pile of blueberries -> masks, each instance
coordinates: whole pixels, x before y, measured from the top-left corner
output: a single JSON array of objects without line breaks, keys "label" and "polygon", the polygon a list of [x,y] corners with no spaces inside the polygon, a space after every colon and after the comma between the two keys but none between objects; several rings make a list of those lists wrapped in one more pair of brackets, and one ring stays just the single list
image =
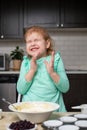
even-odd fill
[{"label": "pile of blueberries", "polygon": [[20,130],[31,129],[35,127],[35,124],[30,122],[31,121],[23,120],[19,120],[21,121],[13,122],[11,123],[9,127],[10,129],[15,130]]}]

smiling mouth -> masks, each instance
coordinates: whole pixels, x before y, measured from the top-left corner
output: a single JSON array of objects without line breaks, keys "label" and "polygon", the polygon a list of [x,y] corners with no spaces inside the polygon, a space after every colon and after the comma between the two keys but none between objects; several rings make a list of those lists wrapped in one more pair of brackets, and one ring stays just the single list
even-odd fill
[{"label": "smiling mouth", "polygon": [[35,48],[31,48],[31,51],[36,51],[40,48],[37,47],[33,47]]}]

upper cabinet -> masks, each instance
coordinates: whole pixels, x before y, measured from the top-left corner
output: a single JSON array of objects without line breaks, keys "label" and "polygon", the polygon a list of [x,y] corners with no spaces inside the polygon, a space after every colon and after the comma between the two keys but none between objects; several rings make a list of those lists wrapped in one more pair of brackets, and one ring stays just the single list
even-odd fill
[{"label": "upper cabinet", "polygon": [[46,0],[46,3],[45,1],[37,0],[36,1],[30,0],[23,0],[25,1],[24,12],[24,27],[35,25],[39,25],[45,27],[59,27],[59,18],[60,20],[59,15],[59,4],[60,6],[59,0]]},{"label": "upper cabinet", "polygon": [[37,1],[29,0],[23,0],[25,1],[24,12],[24,27],[30,26],[33,25],[39,25],[45,27],[68,28],[74,28],[87,27],[87,12],[86,1],[79,1],[79,2],[75,0],[63,0],[65,1],[61,0],[47,0],[46,2],[38,0]]},{"label": "upper cabinet", "polygon": [[23,13],[22,4],[20,4],[21,2],[21,0],[14,0],[16,1],[8,0],[9,1],[4,0],[0,0],[0,12],[1,16],[0,23],[0,37],[1,39],[8,38],[21,38],[23,34]]},{"label": "upper cabinet", "polygon": [[0,0],[0,38],[23,38],[23,29],[24,27],[28,27],[33,25],[37,25],[49,28],[87,28],[87,12],[86,1],[79,1],[79,2],[75,0],[46,0],[46,3],[45,1],[37,0],[36,1],[32,0],[14,0],[16,1],[8,0],[9,1],[4,0]]},{"label": "upper cabinet", "polygon": [[61,23],[63,26],[64,27],[70,27],[74,28],[74,27],[78,28],[82,28],[86,27],[87,29],[87,6],[86,1],[82,1],[70,0],[63,0],[65,1],[62,0],[61,3]]}]

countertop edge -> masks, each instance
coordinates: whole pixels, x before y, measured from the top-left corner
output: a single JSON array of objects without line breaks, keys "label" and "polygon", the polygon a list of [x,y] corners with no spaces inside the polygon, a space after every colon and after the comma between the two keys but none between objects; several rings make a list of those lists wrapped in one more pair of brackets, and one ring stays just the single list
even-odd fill
[{"label": "countertop edge", "polygon": [[17,71],[0,71],[0,74],[19,74],[21,72]]},{"label": "countertop edge", "polygon": [[[69,74],[87,74],[87,70],[67,70],[66,73]],[[19,74],[21,72],[19,71],[0,71],[0,74]]]}]

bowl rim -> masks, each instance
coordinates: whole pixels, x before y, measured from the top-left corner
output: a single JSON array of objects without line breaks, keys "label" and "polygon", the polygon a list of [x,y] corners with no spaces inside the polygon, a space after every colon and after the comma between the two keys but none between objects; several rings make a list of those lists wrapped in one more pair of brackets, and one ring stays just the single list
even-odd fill
[{"label": "bowl rim", "polygon": [[77,121],[77,118],[72,116],[63,116],[59,118],[62,122],[67,123],[71,123]]},{"label": "bowl rim", "polygon": [[61,129],[65,130],[64,129],[66,130],[66,127],[68,129],[72,127],[76,128],[73,130],[77,130],[81,129],[77,126],[73,124],[65,124],[60,126],[59,125],[59,130],[63,130]]},{"label": "bowl rim", "polygon": [[[55,119],[52,120],[50,119],[45,121],[40,125],[44,128],[49,129],[57,128],[62,125],[63,125],[63,122],[59,120]],[[54,126],[49,125],[45,124],[48,123],[49,124],[50,121],[53,125]],[[60,123],[55,126],[54,123],[55,122]]]},{"label": "bowl rim", "polygon": [[9,110],[14,111],[12,112],[24,113],[37,114],[41,113],[45,113],[52,112],[58,109],[59,109],[60,105],[56,103],[52,102],[44,101],[27,101],[23,102],[13,103],[13,105],[17,105],[18,107],[19,104],[26,103],[39,103],[37,104],[41,103],[45,103],[50,104],[55,106],[56,107],[52,109],[52,108],[49,110],[44,111],[40,112],[31,112],[27,111],[25,112],[14,109],[15,108],[11,105],[8,106]]}]

